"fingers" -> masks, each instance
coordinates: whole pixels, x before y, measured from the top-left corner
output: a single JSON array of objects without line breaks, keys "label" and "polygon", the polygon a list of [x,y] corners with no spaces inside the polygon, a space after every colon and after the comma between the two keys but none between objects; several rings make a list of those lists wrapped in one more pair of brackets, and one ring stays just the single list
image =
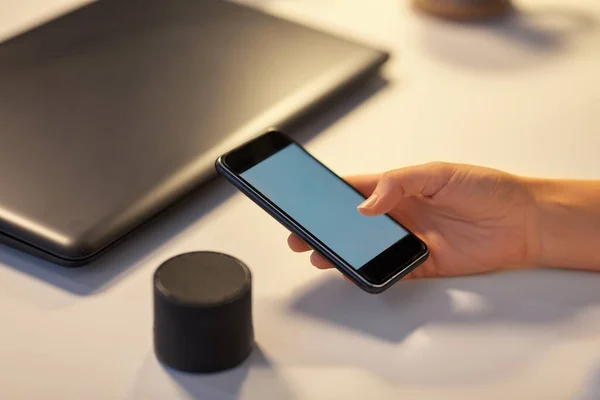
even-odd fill
[{"label": "fingers", "polygon": [[389,171],[383,174],[370,197],[358,207],[359,212],[365,215],[377,215],[390,212],[402,199],[421,195],[427,197],[432,197],[442,189],[447,184],[454,174],[456,169],[453,165],[444,163],[435,162],[397,169]]},{"label": "fingers", "polygon": [[311,264],[319,269],[327,269],[332,268],[332,264],[324,258],[320,256],[317,252],[313,252],[310,256],[310,260]]},{"label": "fingers", "polygon": [[[294,234],[290,234],[288,238],[288,244],[292,251],[297,252],[305,252],[311,250],[311,249],[304,241]],[[310,257],[310,261],[312,265],[320,269],[325,269],[332,268],[332,265],[325,258],[321,257],[318,253],[313,251]]]},{"label": "fingers", "polygon": [[[437,193],[450,181],[456,170],[451,164],[439,163],[430,163],[390,171],[382,174],[351,176],[344,179],[358,191],[369,198],[357,209],[365,215],[375,215],[388,213],[404,198],[420,195],[432,197]],[[293,233],[288,236],[287,242],[291,250],[298,253],[313,250],[301,239]],[[328,269],[333,267],[331,263],[314,251],[310,254],[310,263],[318,269]],[[414,270],[402,280],[421,278],[422,272]],[[351,280],[344,276],[345,281],[351,282]]]},{"label": "fingers", "polygon": [[288,245],[292,251],[299,253],[308,251],[310,248],[304,241],[294,234],[293,233],[288,236],[288,237],[287,241]]}]

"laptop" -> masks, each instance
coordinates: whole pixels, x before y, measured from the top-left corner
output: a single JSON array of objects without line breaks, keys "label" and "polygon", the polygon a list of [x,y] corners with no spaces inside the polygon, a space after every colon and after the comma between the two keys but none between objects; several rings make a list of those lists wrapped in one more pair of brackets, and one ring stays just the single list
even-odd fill
[{"label": "laptop", "polygon": [[373,75],[388,58],[387,51],[300,25],[236,3],[214,0],[104,0],[90,3],[0,44],[0,242],[60,265],[75,267],[87,264],[144,223],[217,176],[213,164],[218,155],[274,127],[281,127],[307,117],[343,89]]}]

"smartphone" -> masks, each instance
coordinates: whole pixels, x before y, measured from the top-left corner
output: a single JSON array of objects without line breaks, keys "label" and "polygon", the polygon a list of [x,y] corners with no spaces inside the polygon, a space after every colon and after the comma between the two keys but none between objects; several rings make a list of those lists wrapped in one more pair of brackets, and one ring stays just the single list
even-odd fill
[{"label": "smartphone", "polygon": [[217,171],[260,207],[304,241],[364,291],[374,294],[383,292],[427,259],[429,252],[425,243],[388,215],[364,216],[358,212],[357,206],[365,200],[364,196],[305,150],[302,146],[281,132],[272,130],[221,156],[214,162]]}]

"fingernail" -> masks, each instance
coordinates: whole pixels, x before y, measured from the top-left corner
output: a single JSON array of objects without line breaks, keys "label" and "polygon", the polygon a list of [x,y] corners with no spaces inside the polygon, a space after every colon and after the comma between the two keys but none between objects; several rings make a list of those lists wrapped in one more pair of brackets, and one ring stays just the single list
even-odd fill
[{"label": "fingernail", "polygon": [[373,195],[367,199],[362,203],[358,206],[358,208],[363,209],[365,209],[373,207],[377,201],[377,196],[375,195]]}]

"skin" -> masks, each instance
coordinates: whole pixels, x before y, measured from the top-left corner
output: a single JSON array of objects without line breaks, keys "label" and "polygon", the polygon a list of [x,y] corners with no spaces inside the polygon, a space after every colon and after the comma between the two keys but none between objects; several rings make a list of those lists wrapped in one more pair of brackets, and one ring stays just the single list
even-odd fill
[{"label": "skin", "polygon": [[[600,270],[600,257],[595,249],[600,238],[600,181],[550,180],[521,177],[494,169],[470,165],[434,162],[390,171],[380,174],[349,177],[345,179],[368,199],[356,210],[367,217],[387,213],[423,240],[429,246],[430,256],[428,260],[403,279],[459,276],[478,274],[507,269],[541,266],[591,270]],[[288,245],[294,252],[307,252],[312,250],[293,233],[288,239]],[[321,269],[332,268],[331,264],[313,251],[309,259],[313,265]]]}]

